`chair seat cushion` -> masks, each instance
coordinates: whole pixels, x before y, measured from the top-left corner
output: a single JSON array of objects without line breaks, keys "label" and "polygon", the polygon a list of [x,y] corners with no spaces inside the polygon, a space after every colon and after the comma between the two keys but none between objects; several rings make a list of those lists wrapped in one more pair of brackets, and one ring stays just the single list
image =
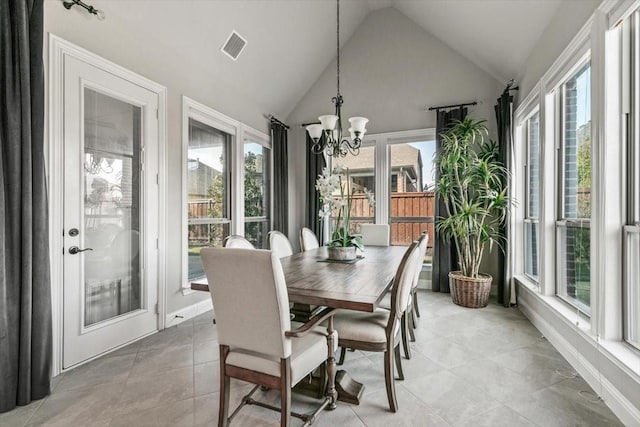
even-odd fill
[{"label": "chair seat cushion", "polygon": [[385,343],[387,339],[385,329],[389,320],[390,310],[379,308],[373,313],[348,310],[338,310],[334,316],[334,326],[338,333],[341,340],[368,342],[369,343]]},{"label": "chair seat cushion", "polygon": [[[292,385],[297,383],[321,364],[327,359],[327,343],[326,328],[317,327],[305,336],[300,338],[292,338],[291,371]],[[262,354],[244,350],[231,348],[226,360],[227,364],[251,370],[278,377],[280,376],[280,359]],[[334,330],[334,352],[337,351],[338,341],[337,333]]]}]

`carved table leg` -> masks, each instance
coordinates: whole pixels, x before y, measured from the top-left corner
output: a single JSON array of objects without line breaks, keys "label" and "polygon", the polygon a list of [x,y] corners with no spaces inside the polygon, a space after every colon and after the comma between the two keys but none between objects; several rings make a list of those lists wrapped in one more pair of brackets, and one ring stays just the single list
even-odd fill
[{"label": "carved table leg", "polygon": [[336,373],[337,369],[336,364],[334,348],[334,334],[333,317],[329,317],[328,321],[327,332],[328,333],[327,340],[328,349],[327,370],[328,379],[327,392],[327,397],[331,400],[327,408],[331,410],[335,409],[337,405],[337,393],[335,383]]}]

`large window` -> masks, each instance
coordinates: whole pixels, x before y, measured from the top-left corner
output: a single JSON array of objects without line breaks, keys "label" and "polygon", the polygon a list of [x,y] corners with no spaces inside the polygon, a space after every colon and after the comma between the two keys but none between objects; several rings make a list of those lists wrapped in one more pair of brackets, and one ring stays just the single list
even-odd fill
[{"label": "large window", "polygon": [[525,190],[525,219],[524,217],[525,247],[524,255],[525,263],[525,274],[537,282],[539,278],[539,236],[540,202],[540,161],[541,157],[540,146],[540,128],[539,113],[535,112],[530,118],[526,120],[525,128],[526,136],[526,160],[525,169],[526,173]]},{"label": "large window", "polygon": [[587,64],[564,81],[560,88],[560,147],[558,159],[558,219],[556,223],[557,277],[557,295],[585,313],[590,315],[591,293],[590,227],[591,209],[591,177],[592,173],[591,150],[591,64]]},{"label": "large window", "polygon": [[188,281],[204,276],[200,255],[201,248],[210,246],[220,247],[230,231],[230,199],[229,170],[228,163],[232,136],[226,133],[193,119],[189,119],[189,138],[187,156],[187,202],[188,224]]},{"label": "large window", "polygon": [[417,240],[425,230],[429,235],[429,248],[433,248],[434,206],[435,170],[432,162],[436,147],[435,140],[390,144],[389,157],[390,179],[390,209],[391,245],[409,245],[413,240]]},{"label": "large window", "polygon": [[258,142],[245,139],[244,148],[244,227],[245,237],[257,248],[267,248],[267,235],[270,229],[270,150]]},{"label": "large window", "polygon": [[624,265],[623,278],[625,284],[624,293],[624,336],[626,341],[640,350],[640,66],[638,62],[640,55],[640,11],[636,11],[623,22],[623,29],[629,33],[629,39],[634,42],[629,43],[629,57],[636,60],[628,62],[630,70],[626,90],[630,95],[628,112],[626,116],[627,132],[626,144],[627,164],[627,201],[626,224],[624,228]]},{"label": "large window", "polygon": [[270,228],[271,156],[269,135],[245,125],[196,101],[183,96],[183,184],[183,223],[182,272],[183,292],[188,292],[190,283],[205,276],[199,253],[203,247],[222,247],[227,236],[232,235],[243,235],[258,248],[266,248],[266,237]]}]

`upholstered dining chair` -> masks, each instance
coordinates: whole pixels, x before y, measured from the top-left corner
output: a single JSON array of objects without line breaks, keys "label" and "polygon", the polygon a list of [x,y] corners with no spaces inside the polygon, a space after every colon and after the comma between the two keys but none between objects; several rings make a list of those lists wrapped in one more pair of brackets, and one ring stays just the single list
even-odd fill
[{"label": "upholstered dining chair", "polygon": [[293,255],[293,249],[291,244],[287,236],[282,233],[278,231],[273,230],[268,233],[269,249],[275,253],[278,258],[282,258]]},{"label": "upholstered dining chair", "polygon": [[390,229],[388,224],[361,224],[362,243],[366,246],[390,246]]},{"label": "upholstered dining chair", "polygon": [[[336,310],[327,308],[304,325],[292,331],[288,308],[288,298],[284,274],[279,259],[275,253],[270,250],[230,248],[202,248],[201,255],[217,319],[218,337],[220,353],[220,393],[218,427],[226,427],[242,407],[248,404],[254,404],[281,412],[281,426],[289,426],[291,416],[301,417],[307,426],[332,399],[327,398],[314,414],[301,415],[291,412],[291,387],[327,361],[329,344],[334,350],[337,346],[337,332],[328,335],[324,327],[315,327],[333,315]],[[240,406],[229,416],[230,377],[257,384],[252,391],[242,399]],[[281,391],[281,408],[254,400],[252,396],[261,386]]]},{"label": "upholstered dining chair", "polygon": [[256,249],[247,239],[242,236],[236,235],[230,235],[225,238],[222,245],[226,248],[235,248]]},{"label": "upholstered dining chair", "polygon": [[320,246],[317,238],[314,232],[310,229],[306,227],[303,227],[300,232],[300,245],[302,251],[306,251],[318,248]]},{"label": "upholstered dining chair", "polygon": [[417,322],[416,315],[419,315],[419,311],[417,301],[417,289],[419,278],[427,249],[429,236],[425,231],[417,241],[419,250],[419,256],[420,260],[417,264],[411,290],[411,295],[409,299],[408,305],[401,322],[403,347],[406,359],[411,359],[411,352],[407,334],[409,334],[411,341],[416,341],[414,330],[417,326]]},{"label": "upholstered dining chair", "polygon": [[418,242],[413,242],[406,251],[394,277],[391,294],[391,309],[378,308],[375,312],[371,313],[348,310],[338,310],[334,316],[334,325],[339,335],[339,345],[344,349],[348,348],[365,351],[384,352],[384,371],[388,402],[392,412],[396,412],[398,408],[395,391],[394,364],[398,371],[399,379],[404,379],[401,362],[400,349],[400,339],[401,319],[408,305],[415,273],[416,264],[420,262]]}]

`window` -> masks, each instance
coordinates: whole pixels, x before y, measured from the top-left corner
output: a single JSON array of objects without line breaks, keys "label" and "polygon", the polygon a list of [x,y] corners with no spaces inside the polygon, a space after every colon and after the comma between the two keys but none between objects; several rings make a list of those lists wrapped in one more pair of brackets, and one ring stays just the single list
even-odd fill
[{"label": "window", "polygon": [[370,206],[364,192],[365,189],[375,193],[375,179],[376,175],[375,166],[375,147],[370,146],[360,147],[360,153],[356,156],[349,154],[343,158],[332,158],[332,167],[343,167],[348,168],[351,188],[355,193],[352,199],[350,227],[352,232],[359,233],[361,223],[371,223],[375,221],[374,207]]},{"label": "window", "polygon": [[558,172],[558,219],[556,224],[557,272],[557,295],[590,316],[591,287],[590,272],[591,263],[590,258],[591,179],[591,73],[590,63],[580,69],[560,86],[560,145],[557,168]]},{"label": "window", "polygon": [[525,274],[537,282],[539,278],[539,230],[540,208],[540,160],[541,156],[540,147],[540,128],[539,113],[537,112],[525,122],[526,154],[526,159],[525,172],[526,176],[525,187],[525,219],[524,217],[525,247],[524,255],[525,261]]},{"label": "window", "polygon": [[640,205],[640,69],[637,58],[640,58],[640,28],[640,10],[631,14],[623,24],[624,30],[630,33],[630,38],[635,43],[628,43],[630,58],[635,58],[635,61],[629,61],[629,74],[625,92],[630,95],[628,113],[626,114],[627,128],[626,149],[627,153],[627,203],[626,224],[624,228],[624,254],[624,262],[623,279],[625,284],[624,289],[624,337],[627,342],[640,350]]},{"label": "window", "polygon": [[258,248],[266,248],[266,237],[270,228],[271,158],[269,135],[245,125],[227,116],[189,98],[183,96],[183,180],[182,184],[183,206],[182,231],[183,235],[182,258],[182,272],[183,292],[187,293],[191,282],[205,277],[199,254],[203,247],[222,247],[226,237],[233,234],[244,236]]},{"label": "window", "polygon": [[267,248],[267,237],[270,227],[270,149],[257,142],[246,139],[244,145],[244,230],[245,238],[251,242],[256,248]]},{"label": "window", "polygon": [[211,126],[190,118],[188,124],[187,177],[188,257],[188,281],[204,276],[200,255],[200,248],[210,246],[221,247],[224,239],[230,232],[230,196],[229,155],[232,136]]},{"label": "window", "polygon": [[390,209],[391,245],[408,245],[414,240],[418,239],[423,232],[427,231],[429,235],[429,248],[433,246],[434,187],[435,173],[432,161],[436,147],[435,140],[399,143],[390,145],[390,169],[391,173],[390,190]]}]

